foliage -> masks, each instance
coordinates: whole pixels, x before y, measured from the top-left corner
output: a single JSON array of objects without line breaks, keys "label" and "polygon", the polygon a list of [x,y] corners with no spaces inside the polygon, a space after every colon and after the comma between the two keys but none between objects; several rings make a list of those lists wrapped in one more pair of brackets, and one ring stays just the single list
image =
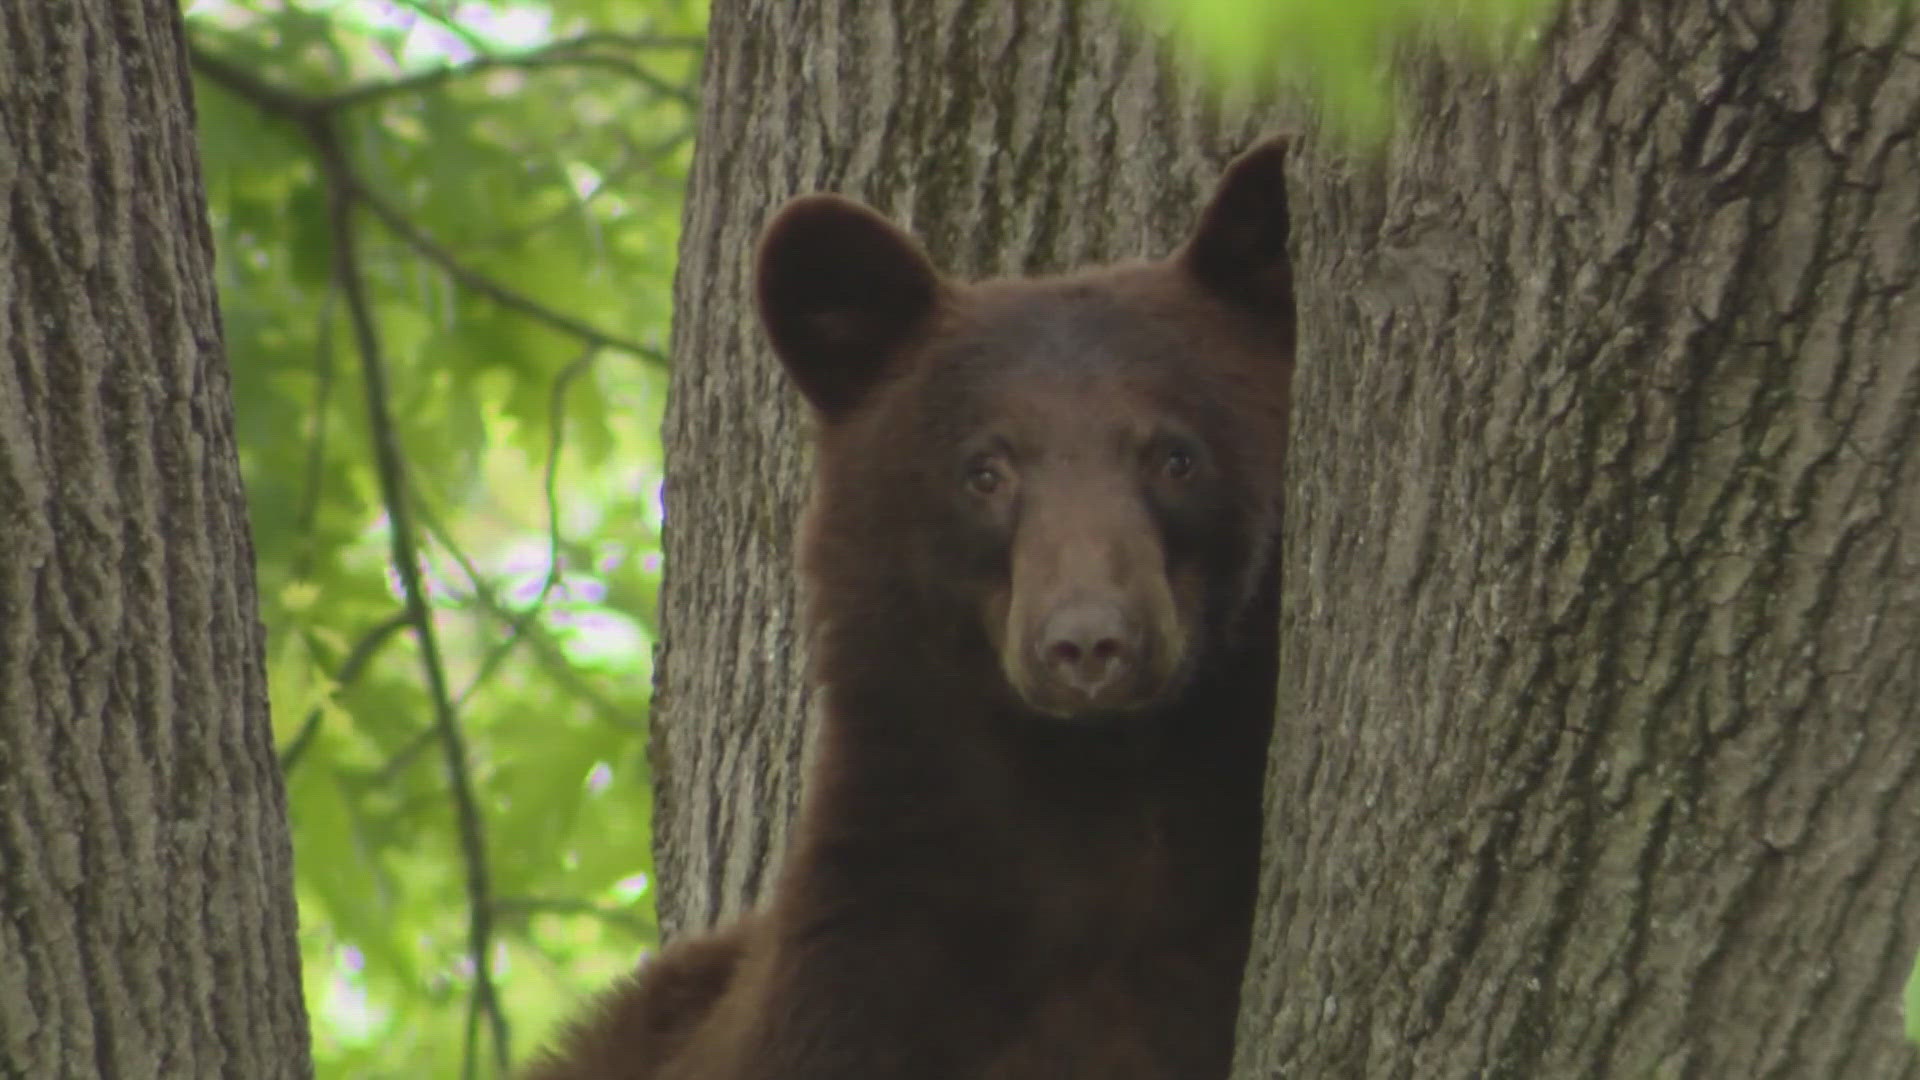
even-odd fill
[{"label": "foliage", "polygon": [[644,756],[650,626],[659,573],[660,408],[678,222],[694,122],[704,0],[193,0],[188,21],[242,458],[254,529],[276,731],[287,770],[307,994],[322,1077],[497,1075],[503,1055],[522,1059],[562,1012],[652,943],[648,785]]},{"label": "foliage", "polygon": [[1514,56],[1534,43],[1544,19],[1558,7],[1557,0],[1455,0],[1443,4],[1414,0],[1197,0],[1133,0],[1145,13],[1169,23],[1180,37],[1195,47],[1210,73],[1234,86],[1261,85],[1284,79],[1304,84],[1338,122],[1337,130],[1362,139],[1382,135],[1391,116],[1395,83],[1391,61],[1394,48],[1407,38],[1438,39],[1495,56]]}]

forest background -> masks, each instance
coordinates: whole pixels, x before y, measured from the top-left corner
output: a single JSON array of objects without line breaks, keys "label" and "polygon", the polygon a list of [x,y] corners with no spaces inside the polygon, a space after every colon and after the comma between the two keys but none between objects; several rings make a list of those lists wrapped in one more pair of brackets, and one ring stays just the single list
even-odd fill
[{"label": "forest background", "polygon": [[[275,730],[289,789],[305,986],[319,1076],[459,1076],[480,1041],[509,1038],[518,1058],[561,1014],[654,943],[646,741],[654,615],[661,574],[661,421],[675,260],[697,111],[706,4],[689,0],[553,0],[537,3],[418,0],[192,0],[186,6],[240,442],[258,561]],[[1390,100],[1378,75],[1380,30],[1407,4],[1267,4],[1286,32],[1350,130],[1362,138],[1385,122]],[[415,555],[433,605],[438,664],[423,664],[393,577],[382,469],[412,494]],[[1243,47],[1277,37],[1239,32],[1251,4],[1184,4],[1202,40],[1225,66],[1272,61]],[[328,253],[342,198],[357,206],[357,271],[372,324],[355,326]],[[355,336],[376,336],[387,379],[385,410],[370,411]],[[1538,3],[1484,3],[1502,45]],[[1920,1024],[1920,978],[1909,988],[1910,1025]],[[448,768],[449,737],[471,769]]]},{"label": "forest background", "polygon": [[[695,115],[705,5],[687,0],[557,0],[551,3],[202,0],[187,4],[206,177],[268,649],[272,709],[293,824],[303,972],[318,1076],[460,1076],[476,1019],[512,1033],[518,1058],[581,996],[626,968],[655,938],[648,887],[650,797],[645,752],[653,616],[660,574],[660,426],[672,277]],[[426,679],[395,582],[377,446],[385,443],[413,501],[417,558],[433,608],[444,687]],[[331,193],[349,187],[358,205],[358,268],[388,382],[385,415],[370,416],[353,329],[330,257]],[[436,715],[451,712],[471,768],[452,780]],[[467,956],[477,940],[491,961],[484,988]]]}]

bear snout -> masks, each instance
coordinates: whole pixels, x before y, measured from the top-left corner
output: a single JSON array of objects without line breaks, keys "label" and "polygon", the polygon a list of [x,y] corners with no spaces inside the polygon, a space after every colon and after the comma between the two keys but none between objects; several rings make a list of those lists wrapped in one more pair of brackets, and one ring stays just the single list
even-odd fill
[{"label": "bear snout", "polygon": [[1047,616],[1037,637],[1038,661],[1046,679],[1056,690],[1069,697],[1077,696],[1090,708],[1106,708],[1125,704],[1124,697],[1140,663],[1144,636],[1137,619],[1131,619],[1116,603],[1092,598],[1063,604]]},{"label": "bear snout", "polygon": [[1017,618],[1003,660],[1009,680],[1032,709],[1057,719],[1090,721],[1153,707],[1164,701],[1176,682],[1185,638],[1173,621],[1171,607],[1152,603],[1153,596],[1105,593],[1081,593],[1041,607],[1026,619]]},{"label": "bear snout", "polygon": [[1057,719],[1091,721],[1161,705],[1176,689],[1188,650],[1188,636],[1157,528],[1143,500],[1113,476],[1037,471],[1024,493],[1027,505],[1012,542],[1004,636],[999,639],[1002,669],[1009,683],[1032,710]]}]

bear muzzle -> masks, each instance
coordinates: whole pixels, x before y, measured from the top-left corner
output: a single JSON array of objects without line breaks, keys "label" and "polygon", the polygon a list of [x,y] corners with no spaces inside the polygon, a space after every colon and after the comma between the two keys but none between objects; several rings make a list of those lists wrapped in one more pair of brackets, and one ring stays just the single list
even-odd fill
[{"label": "bear muzzle", "polygon": [[[1021,494],[1024,507],[1011,546],[1009,590],[1000,645],[1002,667],[1010,685],[1032,710],[1054,718],[1091,722],[1160,705],[1177,691],[1189,643],[1159,532],[1142,495],[1125,471],[1128,461],[1087,452],[1058,456],[1052,467],[1031,470]],[[1100,447],[1098,430],[1082,441]]]},{"label": "bear muzzle", "polygon": [[1054,605],[1028,623],[1028,632],[1012,635],[1018,644],[1003,657],[1009,680],[1030,707],[1053,718],[1088,721],[1147,708],[1165,700],[1171,690],[1181,649],[1178,630],[1169,619],[1155,619],[1138,604],[1130,605],[1115,597],[1081,596]]},{"label": "bear muzzle", "polygon": [[1049,689],[1062,699],[1083,702],[1086,708],[1102,710],[1125,705],[1143,660],[1144,636],[1139,625],[1116,604],[1099,600],[1084,600],[1059,606],[1044,621],[1036,640],[1037,660]]}]

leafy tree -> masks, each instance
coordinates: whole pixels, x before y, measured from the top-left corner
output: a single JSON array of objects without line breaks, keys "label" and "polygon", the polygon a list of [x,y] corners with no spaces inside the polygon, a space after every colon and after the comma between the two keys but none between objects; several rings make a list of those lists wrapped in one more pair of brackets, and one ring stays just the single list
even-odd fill
[{"label": "leafy tree", "polygon": [[198,0],[187,17],[248,496],[253,515],[278,741],[289,792],[307,995],[315,1016],[315,1063],[324,1076],[495,1075],[583,992],[599,985],[651,943],[648,774],[642,755],[658,567],[659,424],[669,300],[705,13],[696,0],[560,0],[545,4]]},{"label": "leafy tree", "polygon": [[1293,179],[1303,344],[1295,407],[1280,731],[1272,751],[1266,883],[1242,1018],[1240,1076],[1916,1075],[1894,1012],[1919,929],[1915,772],[1920,770],[1920,589],[1911,536],[1920,517],[1920,253],[1910,10],[1818,0],[1745,5],[1574,2],[1552,15],[1520,66],[1489,71],[1440,12],[1417,49],[1381,29],[1360,38],[1405,49],[1397,110],[1367,154],[1347,152],[1308,108],[1218,108],[1115,10],[1071,0],[915,0],[854,21],[830,5],[718,0],[689,205],[668,416],[667,641],[655,726],[662,925],[671,933],[709,921],[759,889],[790,814],[803,725],[785,542],[801,487],[795,409],[751,331],[744,257],[761,216],[788,194],[821,187],[852,191],[910,223],[952,271],[1028,270],[1165,248],[1228,151],[1285,117],[1305,134]]}]

